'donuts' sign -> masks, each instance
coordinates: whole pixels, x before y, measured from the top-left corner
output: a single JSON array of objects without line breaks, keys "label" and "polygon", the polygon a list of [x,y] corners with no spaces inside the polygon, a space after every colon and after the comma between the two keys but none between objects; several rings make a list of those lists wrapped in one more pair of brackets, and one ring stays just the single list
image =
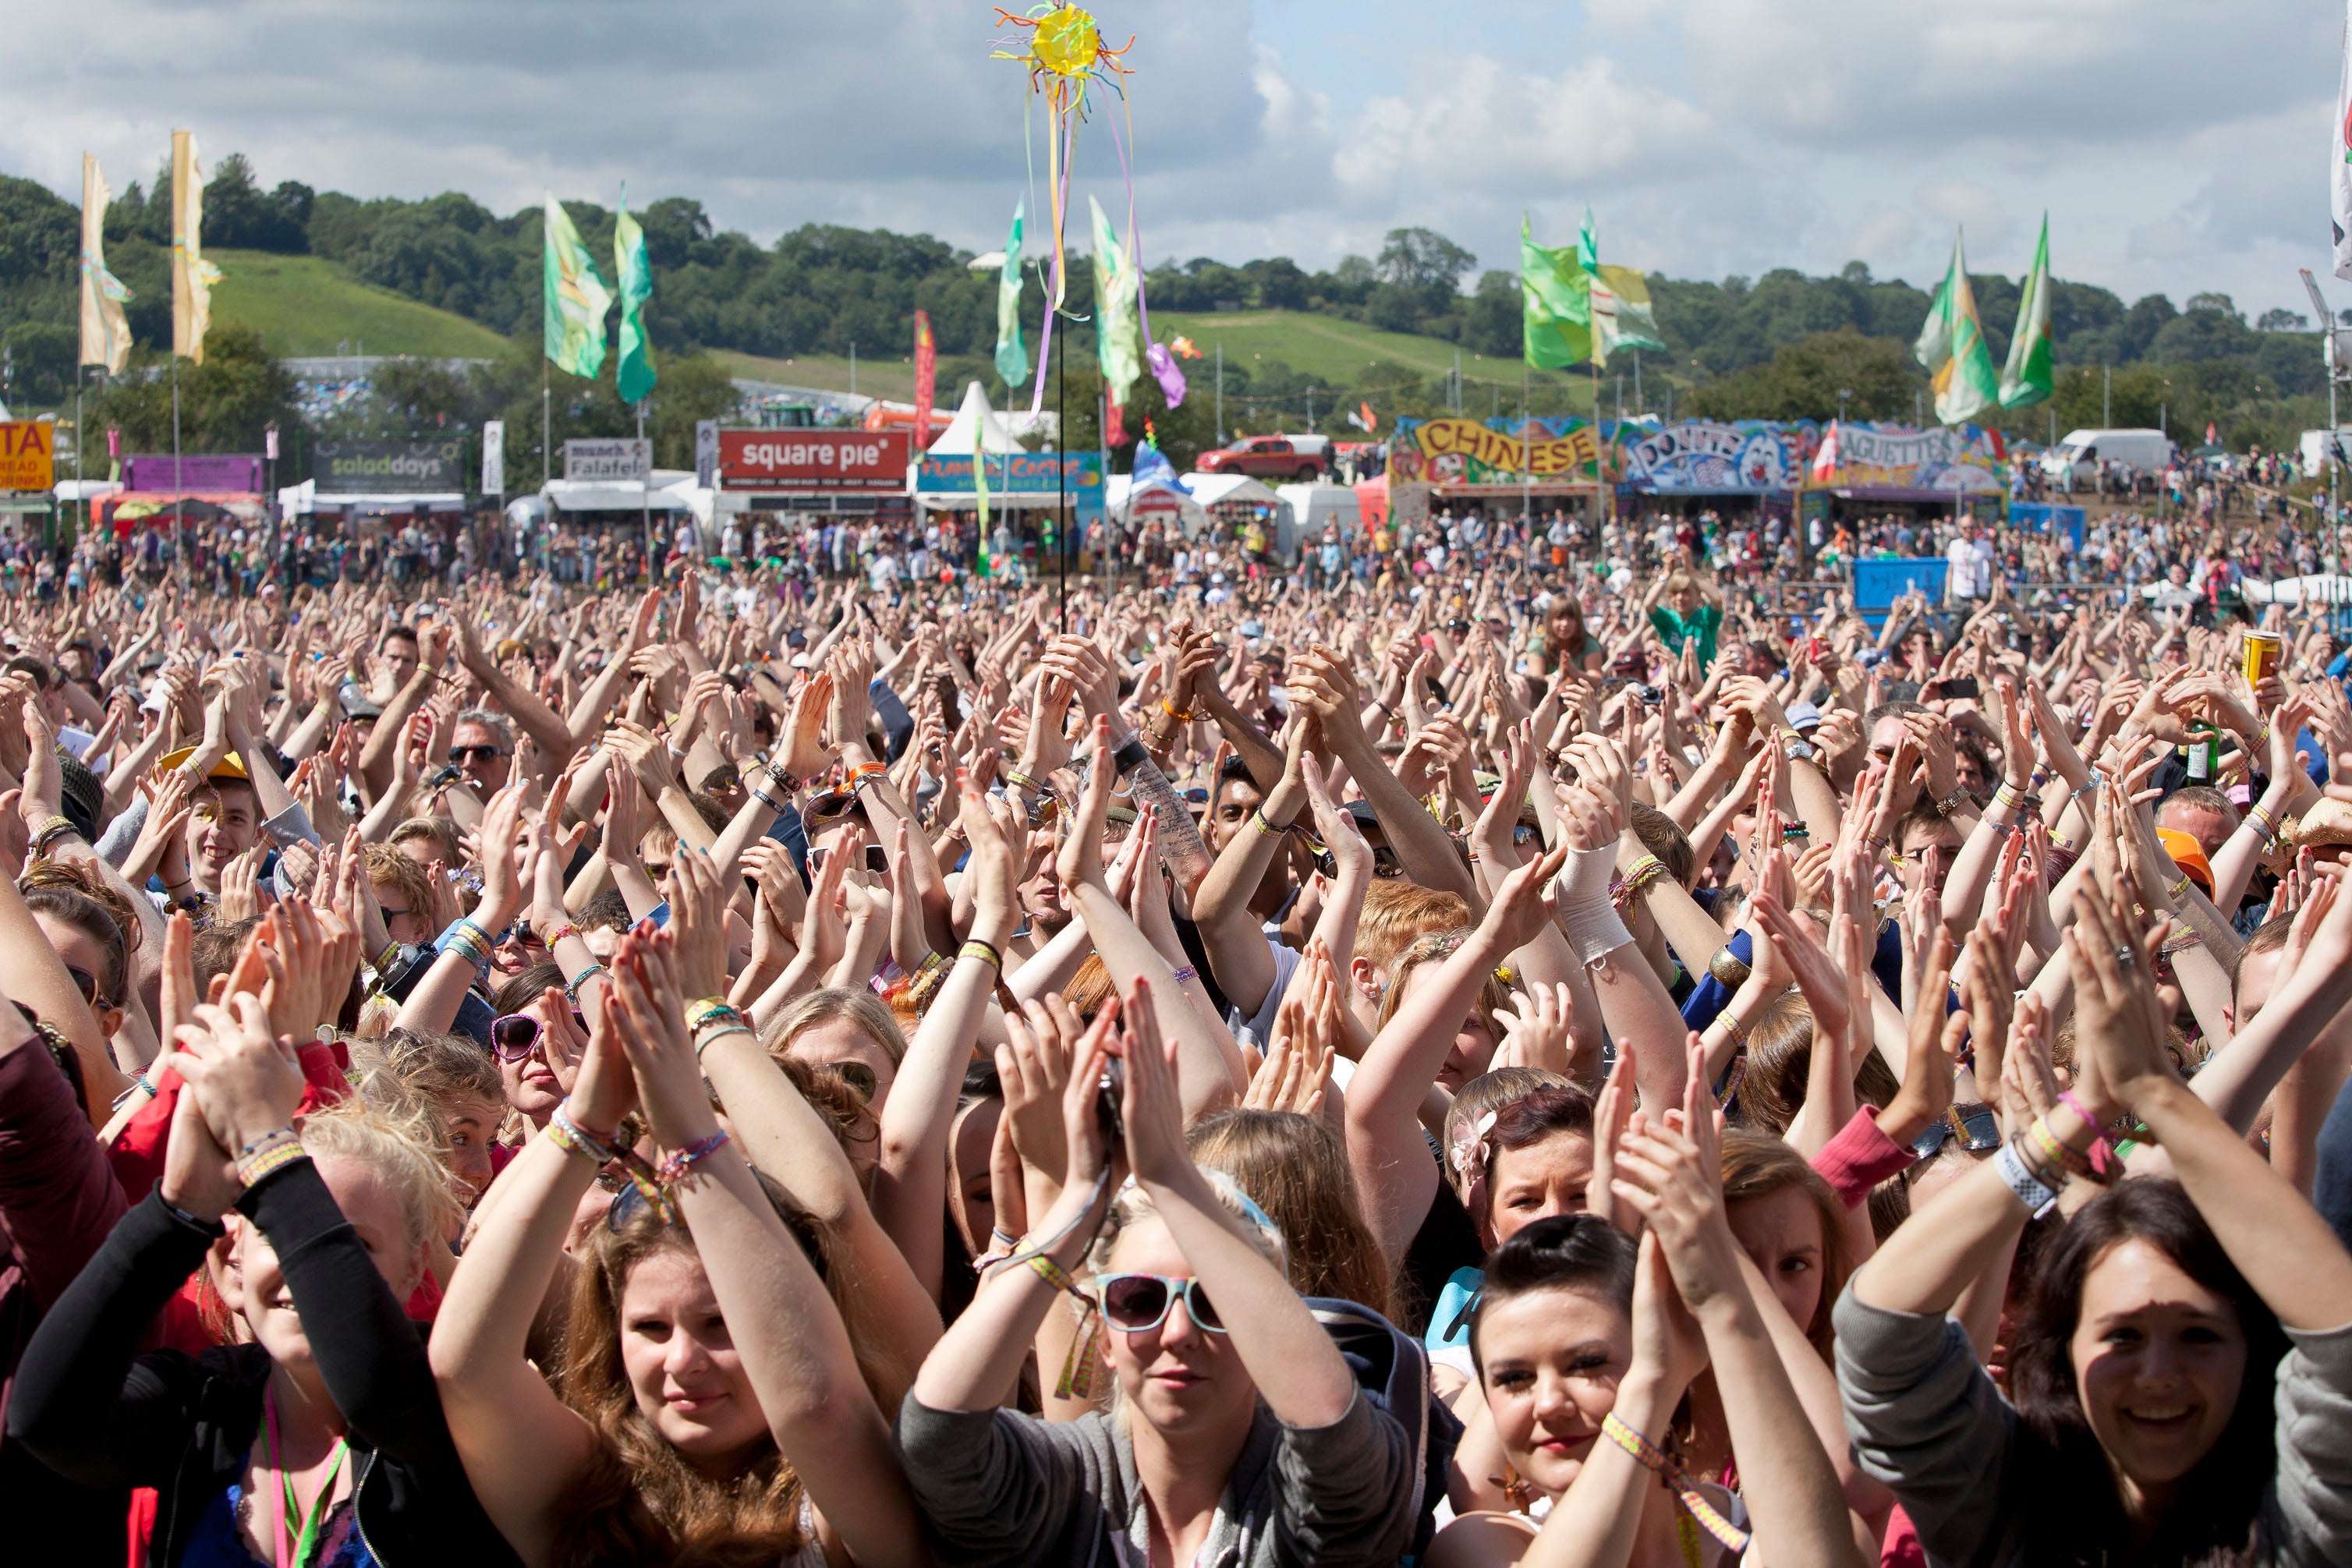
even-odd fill
[{"label": "'donuts' sign", "polygon": [[910,438],[908,432],[780,430],[719,430],[719,488],[730,490],[905,490]]}]

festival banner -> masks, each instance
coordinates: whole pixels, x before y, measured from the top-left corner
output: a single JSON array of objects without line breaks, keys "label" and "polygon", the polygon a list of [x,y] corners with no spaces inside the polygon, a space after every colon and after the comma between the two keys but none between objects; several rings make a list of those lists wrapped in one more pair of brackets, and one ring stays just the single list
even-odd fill
[{"label": "festival banner", "polygon": [[624,403],[637,404],[648,397],[658,381],[642,319],[642,309],[652,290],[648,253],[640,225],[627,209],[625,185],[623,182],[614,230],[616,277],[621,310],[618,340],[620,359],[616,375],[616,389]]},{"label": "festival banner", "polygon": [[1598,434],[1589,423],[1530,421],[1536,438],[1528,440],[1490,424],[1462,417],[1444,417],[1424,421],[1400,419],[1390,444],[1390,476],[1393,483],[1518,484],[1525,478],[1548,481],[1564,478],[1588,480],[1596,478],[1600,452]]},{"label": "festival banner", "polygon": [[605,357],[604,320],[614,298],[603,283],[570,215],[550,190],[545,196],[543,231],[543,346],[546,358],[558,368],[592,380],[597,376]]},{"label": "festival banner", "polygon": [[0,421],[0,491],[48,492],[54,485],[54,424],[42,421]]},{"label": "festival banner", "polygon": [[936,392],[937,353],[934,334],[927,311],[919,309],[915,317],[916,333],[914,352],[915,383],[914,442],[918,449],[928,450],[931,436],[931,425]]},{"label": "festival banner", "polygon": [[504,470],[503,420],[492,420],[484,422],[480,490],[486,495],[503,496],[505,487]]},{"label": "festival banner", "polygon": [[131,298],[131,291],[107,267],[104,257],[104,220],[112,195],[95,155],[84,154],[80,256],[79,366],[102,366],[110,375],[122,372],[131,343],[123,304]]},{"label": "festival banner", "polygon": [[1794,489],[1803,470],[1801,453],[1806,443],[1797,439],[1790,427],[1759,422],[1721,423],[1688,420],[1661,428],[1628,441],[1622,448],[1622,482],[1651,491],[1741,494],[1784,493]]},{"label": "festival banner", "polygon": [[696,425],[696,486],[706,490],[717,488],[719,455],[719,425],[717,420],[701,420]]},{"label": "festival banner", "polygon": [[208,330],[211,287],[222,278],[219,269],[203,258],[201,235],[205,176],[195,137],[190,131],[172,131],[172,206],[173,313],[173,353],[203,364],[205,339]]},{"label": "festival banner", "polygon": [[910,434],[906,431],[818,431],[723,429],[717,432],[717,466],[720,488],[732,491],[905,490]]},{"label": "festival banner", "polygon": [[265,455],[185,454],[176,458],[169,454],[134,454],[122,461],[122,484],[126,491],[147,493],[197,491],[211,493],[262,493],[265,482]]},{"label": "festival banner", "polygon": [[1971,423],[1920,430],[1905,426],[1842,424],[1835,483],[1842,486],[1888,486],[1930,491],[1996,492],[2004,488],[2000,473],[2008,459],[2000,434]]},{"label": "festival banner", "polygon": [[392,494],[460,493],[464,490],[466,444],[462,436],[437,440],[360,440],[321,441],[313,445],[313,476],[318,492],[335,494]]}]

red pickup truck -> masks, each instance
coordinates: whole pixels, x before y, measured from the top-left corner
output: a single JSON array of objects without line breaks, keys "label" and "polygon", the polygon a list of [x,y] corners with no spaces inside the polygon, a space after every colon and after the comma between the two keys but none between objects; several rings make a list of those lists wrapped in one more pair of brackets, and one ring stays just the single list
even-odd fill
[{"label": "red pickup truck", "polygon": [[1198,472],[1236,474],[1270,481],[1313,481],[1324,473],[1326,437],[1270,435],[1242,438],[1229,447],[1202,453],[1197,462]]}]

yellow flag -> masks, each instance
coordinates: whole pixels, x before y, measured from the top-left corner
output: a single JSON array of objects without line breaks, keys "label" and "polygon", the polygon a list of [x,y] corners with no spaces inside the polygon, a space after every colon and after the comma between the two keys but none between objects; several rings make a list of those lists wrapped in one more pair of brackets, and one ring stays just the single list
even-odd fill
[{"label": "yellow flag", "polygon": [[204,174],[194,133],[175,130],[173,133],[173,352],[201,365],[205,338],[209,326],[209,297],[212,285],[220,280],[220,271],[202,257],[201,234]]},{"label": "yellow flag", "polygon": [[80,275],[80,339],[79,365],[100,365],[110,374],[121,373],[131,340],[122,305],[131,293],[106,267],[103,252],[103,223],[111,194],[95,155],[84,154]]}]

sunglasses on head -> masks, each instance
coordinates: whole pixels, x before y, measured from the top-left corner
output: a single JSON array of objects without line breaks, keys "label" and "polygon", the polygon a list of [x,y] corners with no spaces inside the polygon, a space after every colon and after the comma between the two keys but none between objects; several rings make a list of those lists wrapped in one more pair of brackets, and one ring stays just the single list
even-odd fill
[{"label": "sunglasses on head", "polygon": [[447,751],[447,760],[450,765],[462,766],[470,760],[486,763],[501,755],[500,748],[495,745],[480,744],[468,746],[452,746]]},{"label": "sunglasses on head", "polygon": [[94,976],[78,967],[68,964],[65,967],[72,982],[87,1004],[94,1010],[109,1005],[100,995],[98,979]]},{"label": "sunglasses on head", "polygon": [[1121,1332],[1144,1332],[1159,1328],[1164,1322],[1175,1299],[1182,1297],[1192,1323],[1202,1331],[1223,1334],[1227,1331],[1197,1279],[1179,1279],[1139,1273],[1105,1275],[1097,1281],[1097,1292],[1105,1322]]},{"label": "sunglasses on head", "polygon": [[1995,1117],[1989,1108],[1979,1106],[1963,1115],[1951,1112],[1927,1126],[1912,1146],[1921,1159],[1931,1157],[1956,1135],[1960,1137],[1963,1148],[1971,1153],[1990,1153],[2000,1147],[2001,1140]]},{"label": "sunglasses on head", "polygon": [[[494,1019],[490,1030],[494,1053],[501,1061],[519,1061],[529,1056],[541,1039],[543,1028],[537,1016],[527,1012],[502,1016]],[[572,1017],[575,1026],[584,1034],[588,1028],[584,1016],[574,1008]]]}]

